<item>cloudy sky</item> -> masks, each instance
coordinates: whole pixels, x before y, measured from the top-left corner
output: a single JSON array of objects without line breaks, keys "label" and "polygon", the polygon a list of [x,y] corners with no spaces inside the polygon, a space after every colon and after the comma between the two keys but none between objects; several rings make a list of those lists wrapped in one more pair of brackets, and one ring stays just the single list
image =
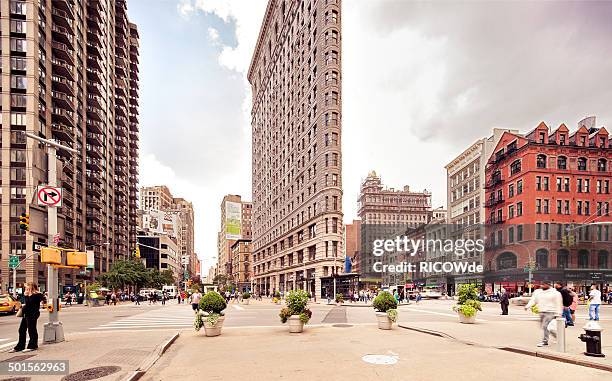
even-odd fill
[{"label": "cloudy sky", "polygon": [[[426,2],[367,0],[344,0],[342,12],[343,128],[343,177],[345,222],[354,219],[360,181],[372,168],[381,174],[386,185],[397,187],[407,184],[414,190],[431,189],[435,206],[445,205],[445,165],[473,141],[488,134],[493,127],[515,128],[526,132],[542,121],[553,127],[565,122],[570,128],[587,115],[597,115],[599,125],[611,126],[612,79],[612,2]],[[141,40],[141,181],[142,185],[168,184],[175,196],[184,197],[194,202],[196,217],[196,249],[206,269],[216,254],[216,233],[219,228],[220,202],[224,194],[240,194],[247,199],[251,198],[250,92],[245,79],[267,0],[129,0],[129,17],[139,25]]]}]

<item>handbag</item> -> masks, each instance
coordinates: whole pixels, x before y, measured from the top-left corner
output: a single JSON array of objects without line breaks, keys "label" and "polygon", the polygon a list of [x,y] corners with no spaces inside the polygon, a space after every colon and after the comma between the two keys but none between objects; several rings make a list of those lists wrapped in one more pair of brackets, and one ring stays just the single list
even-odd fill
[{"label": "handbag", "polygon": [[20,307],[20,308],[17,312],[15,316],[18,317],[22,317],[23,315],[23,307]]}]

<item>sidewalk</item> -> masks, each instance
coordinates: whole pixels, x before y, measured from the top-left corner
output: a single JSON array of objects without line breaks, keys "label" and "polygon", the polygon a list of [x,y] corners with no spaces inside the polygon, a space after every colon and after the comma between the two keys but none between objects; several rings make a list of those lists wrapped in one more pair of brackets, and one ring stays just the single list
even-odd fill
[{"label": "sidewalk", "polygon": [[516,321],[491,320],[488,316],[486,321],[478,321],[474,324],[462,324],[457,322],[412,322],[400,323],[401,327],[437,333],[453,338],[461,342],[489,347],[502,348],[515,348],[526,351],[532,354],[536,353],[557,355],[561,357],[566,357],[571,360],[584,361],[598,363],[612,367],[612,321],[599,321],[604,330],[602,334],[602,351],[607,357],[601,358],[586,356],[583,353],[586,347],[585,343],[579,340],[578,336],[586,332],[582,328],[587,322],[583,319],[577,319],[575,326],[566,328],[566,353],[556,351],[556,340],[551,336],[548,347],[536,347],[542,337],[542,331],[538,320]]},{"label": "sidewalk", "polygon": [[[8,353],[8,348],[0,354],[0,362],[27,360],[69,360],[69,368],[70,374],[88,369],[104,366],[111,366],[120,367],[118,371],[107,376],[95,379],[106,381],[124,379],[143,364],[151,361],[153,357],[157,358],[156,351],[161,345],[169,340],[176,332],[168,331],[141,331],[137,332],[87,332],[68,334],[64,342],[55,344],[41,345],[37,351],[22,353]],[[66,375],[27,376],[34,380],[60,380]],[[0,379],[11,378],[7,375],[0,375]],[[43,332],[41,328],[39,334],[42,340]]]},{"label": "sidewalk", "polygon": [[[184,331],[162,358],[143,376],[142,380],[259,380],[283,379],[300,380],[430,380],[434,377],[441,380],[455,380],[494,379],[498,381],[513,381],[525,379],[591,380],[596,381],[609,379],[610,373],[604,371],[555,362],[489,348],[476,347],[443,338],[437,338],[397,327],[390,331],[383,331],[372,325],[349,325],[306,327],[302,334],[289,334],[287,327],[279,324],[278,328],[224,328],[221,337],[205,337],[204,332]],[[367,355],[381,355],[394,364],[385,365],[368,363],[362,358]]]}]

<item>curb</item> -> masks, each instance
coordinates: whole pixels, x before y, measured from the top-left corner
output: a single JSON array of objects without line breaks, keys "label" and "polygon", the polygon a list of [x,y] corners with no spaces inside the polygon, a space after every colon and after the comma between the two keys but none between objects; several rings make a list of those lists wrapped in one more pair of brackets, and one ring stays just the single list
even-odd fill
[{"label": "curb", "polygon": [[180,332],[176,332],[170,339],[163,343],[154,350],[141,364],[138,368],[125,378],[124,377],[123,381],[136,381],[140,379],[155,363],[169,348],[176,340],[180,336]]},{"label": "curb", "polygon": [[523,355],[531,356],[565,363],[612,372],[612,365],[608,365],[600,363],[577,358],[574,356],[566,354],[538,351],[510,346],[506,347],[488,346],[478,343],[461,340],[440,331],[425,329],[402,324],[398,324],[398,327],[409,330],[434,336],[453,340],[468,345],[496,349]]}]

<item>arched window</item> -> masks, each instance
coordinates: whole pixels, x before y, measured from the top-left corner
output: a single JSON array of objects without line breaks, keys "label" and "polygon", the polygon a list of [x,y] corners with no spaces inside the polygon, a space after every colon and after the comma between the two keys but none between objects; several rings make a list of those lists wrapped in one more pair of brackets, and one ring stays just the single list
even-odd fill
[{"label": "arched window", "polygon": [[578,158],[578,170],[585,171],[587,170],[587,159],[583,157],[579,157],[581,158]]},{"label": "arched window", "polygon": [[518,173],[521,171],[521,161],[517,159],[512,163],[510,167],[510,171],[511,175],[515,175],[513,174]]},{"label": "arched window", "polygon": [[557,168],[560,169],[567,169],[567,157],[563,156],[559,156],[557,159]]},{"label": "arched window", "polygon": [[598,171],[605,172],[607,169],[607,163],[606,159],[602,158],[601,157],[598,161]]},{"label": "arched window", "polygon": [[578,268],[582,268],[582,269],[590,267],[589,266],[589,252],[586,250],[581,250],[578,254]]},{"label": "arched window", "polygon": [[560,268],[564,269],[569,267],[569,253],[566,249],[562,249],[558,251],[557,256],[557,267]]},{"label": "arched window", "polygon": [[538,154],[540,155],[537,155],[537,168],[546,168],[546,155],[542,154]]},{"label": "arched window", "polygon": [[601,269],[608,269],[608,252],[604,250],[600,250],[598,254],[598,268]]},{"label": "arched window", "polygon": [[543,269],[548,268],[548,251],[545,249],[538,249],[536,252],[536,265],[538,269]]},{"label": "arched window", "polygon": [[515,254],[511,252],[504,252],[498,256],[496,261],[497,263],[497,270],[510,269],[516,268],[517,266],[517,258]]}]

